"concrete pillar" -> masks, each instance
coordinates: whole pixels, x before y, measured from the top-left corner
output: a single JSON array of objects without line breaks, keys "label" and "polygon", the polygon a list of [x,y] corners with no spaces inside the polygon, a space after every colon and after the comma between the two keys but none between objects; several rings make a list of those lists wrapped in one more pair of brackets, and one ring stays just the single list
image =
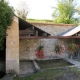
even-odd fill
[{"label": "concrete pillar", "polygon": [[16,17],[14,17],[12,24],[10,27],[11,28],[7,30],[7,33],[8,35],[6,39],[6,73],[10,73],[17,72],[15,73],[19,74],[19,29],[18,18]]}]

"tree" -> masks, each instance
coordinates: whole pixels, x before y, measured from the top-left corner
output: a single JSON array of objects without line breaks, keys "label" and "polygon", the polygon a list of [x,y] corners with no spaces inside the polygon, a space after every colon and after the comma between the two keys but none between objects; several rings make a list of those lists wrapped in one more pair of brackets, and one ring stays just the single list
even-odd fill
[{"label": "tree", "polygon": [[3,48],[4,39],[6,38],[6,30],[8,29],[12,22],[14,14],[14,9],[13,11],[12,7],[9,6],[8,3],[1,1],[0,2],[0,50],[4,49]]},{"label": "tree", "polygon": [[4,0],[0,0],[1,1],[5,2],[4,1]]},{"label": "tree", "polygon": [[25,2],[21,2],[23,3],[20,3],[16,11],[17,15],[24,20],[26,20],[28,12],[28,10],[27,6]]},{"label": "tree", "polygon": [[61,0],[58,2],[57,9],[56,7],[52,15],[54,19],[55,22],[58,23],[72,24],[76,24],[77,23],[79,19],[74,17],[75,13],[79,13],[79,12],[76,8],[75,10],[75,5],[73,3],[74,0]]}]

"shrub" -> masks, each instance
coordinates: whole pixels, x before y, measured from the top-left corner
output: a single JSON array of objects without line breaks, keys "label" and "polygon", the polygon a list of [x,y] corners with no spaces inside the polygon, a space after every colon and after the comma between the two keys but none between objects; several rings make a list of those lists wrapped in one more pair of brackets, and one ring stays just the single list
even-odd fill
[{"label": "shrub", "polygon": [[4,39],[6,38],[6,32],[7,28],[11,25],[12,19],[13,21],[14,12],[13,8],[8,5],[8,3],[1,1],[0,2],[0,50],[4,49],[3,48]]},{"label": "shrub", "polygon": [[72,53],[74,53],[78,50],[79,46],[79,45],[72,43],[70,45],[69,43],[68,50]]},{"label": "shrub", "polygon": [[60,44],[56,44],[54,50],[56,54],[60,54],[64,53],[66,48],[65,47],[65,46]]},{"label": "shrub", "polygon": [[36,52],[36,57],[41,58],[45,58],[44,53],[44,49],[42,48],[44,48],[41,44],[37,47]]}]

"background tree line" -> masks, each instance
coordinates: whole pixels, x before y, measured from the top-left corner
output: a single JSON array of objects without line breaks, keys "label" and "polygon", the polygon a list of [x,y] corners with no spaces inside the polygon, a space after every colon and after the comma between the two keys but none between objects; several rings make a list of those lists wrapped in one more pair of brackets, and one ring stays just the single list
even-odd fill
[{"label": "background tree line", "polygon": [[53,9],[55,9],[52,15],[52,16],[54,20],[52,20],[56,23],[60,23],[71,24],[78,24],[79,20],[79,18],[80,17],[74,17],[76,13],[77,15],[78,13],[78,16],[80,15],[80,9],[79,11],[77,7],[76,9],[76,5],[74,4],[74,0],[58,0],[58,3],[56,8]]}]

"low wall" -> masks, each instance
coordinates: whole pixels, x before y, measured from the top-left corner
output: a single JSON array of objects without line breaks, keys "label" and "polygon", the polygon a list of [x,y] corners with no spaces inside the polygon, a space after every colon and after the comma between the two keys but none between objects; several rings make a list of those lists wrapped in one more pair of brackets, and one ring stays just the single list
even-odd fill
[{"label": "low wall", "polygon": [[20,56],[19,54],[20,60],[33,59],[35,59],[36,58],[35,53],[36,47],[38,47],[40,40],[38,39],[32,39],[34,40],[30,39],[31,40],[28,39],[26,40],[20,40],[19,48],[20,50]]},{"label": "low wall", "polygon": [[[36,52],[35,53],[36,48],[40,45],[38,44],[42,44],[44,47],[44,53],[46,57],[52,56],[56,56],[55,52],[54,51],[55,44],[64,44],[65,46],[69,45],[67,44],[70,43],[71,39],[57,39],[59,40],[55,39],[30,39],[26,40],[20,40],[20,46],[19,44],[20,48],[20,56],[19,54],[20,60],[33,60],[38,58],[35,56]],[[64,57],[68,57],[68,56],[67,52],[68,54],[67,49],[65,53],[66,54],[62,54],[58,56]]]}]

